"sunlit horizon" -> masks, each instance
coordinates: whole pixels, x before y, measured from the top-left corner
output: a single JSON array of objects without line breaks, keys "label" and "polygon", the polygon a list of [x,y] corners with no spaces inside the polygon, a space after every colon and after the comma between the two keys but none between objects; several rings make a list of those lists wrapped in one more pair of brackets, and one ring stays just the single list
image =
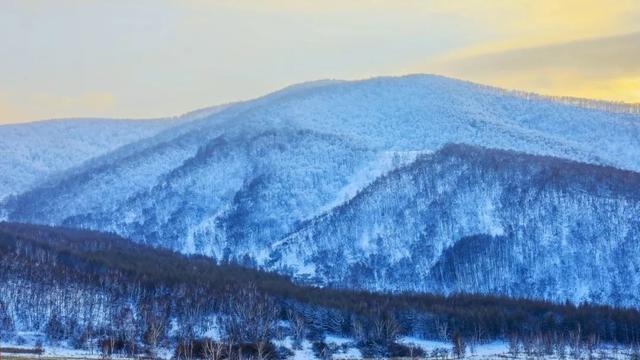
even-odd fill
[{"label": "sunlit horizon", "polygon": [[410,0],[402,3],[378,0],[351,2],[326,1],[321,5],[311,1],[228,1],[149,1],[122,2],[62,0],[58,2],[8,0],[0,6],[0,125],[58,118],[124,118],[143,119],[173,116],[216,105],[255,98],[291,85],[323,79],[358,80],[382,76],[397,76],[420,73],[435,74],[511,90],[518,90],[550,96],[563,96],[640,104],[640,4],[636,1],[576,1],[484,2],[472,0],[457,3]]}]

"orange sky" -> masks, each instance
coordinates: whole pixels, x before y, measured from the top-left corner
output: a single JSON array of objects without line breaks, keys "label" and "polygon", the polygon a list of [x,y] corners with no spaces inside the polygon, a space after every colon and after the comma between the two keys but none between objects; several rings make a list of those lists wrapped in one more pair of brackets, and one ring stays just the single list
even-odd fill
[{"label": "orange sky", "polygon": [[133,1],[85,0],[3,0],[0,4],[0,124],[61,117],[110,117],[145,118],[172,115],[215,104],[254,97],[293,83],[325,78],[357,79],[381,75],[397,75],[420,72],[437,73],[493,85],[550,94],[640,102],[640,1],[552,0],[523,1],[353,0],[138,0]]}]

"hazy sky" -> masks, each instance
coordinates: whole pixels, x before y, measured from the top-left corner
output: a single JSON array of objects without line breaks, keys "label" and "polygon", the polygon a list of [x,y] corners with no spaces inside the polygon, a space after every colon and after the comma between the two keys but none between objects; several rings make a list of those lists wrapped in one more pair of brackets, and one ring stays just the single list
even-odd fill
[{"label": "hazy sky", "polygon": [[110,117],[143,118],[173,115],[208,106],[258,96],[289,84],[324,78],[357,79],[380,75],[432,72],[499,86],[551,94],[599,98],[640,103],[640,1],[542,0],[431,1],[427,0],[210,0],[0,0],[0,124],[61,117]]}]

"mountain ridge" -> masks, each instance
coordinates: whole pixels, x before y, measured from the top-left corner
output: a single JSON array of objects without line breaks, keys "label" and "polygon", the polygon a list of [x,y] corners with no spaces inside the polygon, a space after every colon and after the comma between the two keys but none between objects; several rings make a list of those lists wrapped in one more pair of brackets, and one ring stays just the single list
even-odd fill
[{"label": "mountain ridge", "polygon": [[[398,78],[378,78],[354,82],[333,81],[299,85],[253,100],[229,105],[208,116],[191,121],[125,146],[50,179],[44,184],[4,202],[8,220],[70,226],[113,232],[147,244],[224,259],[243,259],[256,267],[272,260],[276,266],[299,266],[312,277],[311,262],[286,262],[278,265],[272,258],[273,244],[300,228],[302,223],[348,203],[360,189],[370,189],[374,179],[399,169],[406,171],[416,164],[415,159],[433,158],[457,143],[513,152],[530,154],[544,164],[557,161],[544,156],[567,159],[571,167],[580,162],[638,171],[640,167],[640,116],[582,108],[539,98],[530,99],[501,90],[442,77],[421,75]],[[487,211],[484,215],[459,206],[454,210],[468,223],[449,240],[457,241],[462,237],[491,236],[490,244],[501,244],[504,229],[497,225],[505,219],[493,218],[492,205],[515,206],[497,195],[507,187],[516,194],[524,194],[532,180],[521,174],[511,182],[478,176],[479,186],[490,186],[484,195],[466,183],[467,194],[448,192],[458,202],[467,201]],[[590,185],[611,181],[605,174],[597,178],[585,168],[590,184],[584,183],[585,194],[547,191],[549,197],[531,205],[550,212],[554,204],[594,204],[589,216],[606,213],[611,205],[597,200]],[[417,211],[405,224],[392,224],[415,235],[429,219]],[[415,190],[418,197],[420,179],[379,191],[379,197],[390,191]],[[352,218],[338,227],[368,227],[367,219]],[[401,258],[412,249],[398,246],[388,259]],[[438,255],[450,242],[427,237],[425,242],[437,241]],[[532,226],[534,243],[544,237],[544,230]],[[389,195],[380,206],[392,208],[399,200]],[[350,244],[370,240],[340,235]],[[554,294],[540,290],[539,296],[561,298],[567,294]],[[631,234],[636,234],[632,219],[623,219]],[[464,172],[466,165],[461,163],[451,171]],[[372,289],[383,289],[388,285],[370,283]],[[575,176],[573,186],[579,186],[583,178]],[[452,180],[451,174],[441,173],[442,180]],[[585,236],[595,235],[596,228],[589,228]],[[417,262],[407,265],[408,276]],[[560,225],[549,218],[549,228]],[[509,216],[524,216],[513,209]],[[418,211],[413,202],[406,208]],[[508,170],[493,169],[496,175]],[[626,296],[620,301],[637,301]],[[365,272],[368,260],[362,258]],[[574,211],[572,220],[580,218]],[[608,301],[604,295],[596,300]],[[447,190],[452,184],[441,184]]]},{"label": "mountain ridge", "polygon": [[47,183],[52,179],[99,157],[168,129],[193,120],[210,115],[220,109],[220,107],[208,107],[178,116],[144,120],[96,118],[69,118],[42,120],[24,123],[0,125],[0,150],[4,155],[0,162],[0,173],[6,174],[0,179],[0,202],[7,196],[17,195],[30,189]]},{"label": "mountain ridge", "polygon": [[[620,290],[639,280],[631,276],[640,266],[640,250],[634,242],[640,228],[637,216],[640,212],[640,173],[596,165],[578,163],[558,158],[543,157],[458,144],[448,146],[431,155],[424,155],[413,163],[381,177],[351,200],[327,213],[307,222],[273,246],[273,257],[265,266],[312,281],[335,286],[374,288],[380,291],[430,291],[448,293],[453,291],[495,293],[511,296],[530,296],[558,301],[610,301],[627,305],[639,302],[633,286]],[[445,253],[466,238],[484,236],[487,242],[502,241],[495,253],[503,253],[502,260],[489,253],[484,256],[494,263],[468,271],[489,280],[478,283],[449,283],[436,276],[438,262],[446,261]],[[562,272],[555,272],[554,265],[563,262],[567,268]],[[522,258],[521,251],[536,253],[536,256]],[[582,263],[590,272],[580,271],[577,263]],[[547,285],[543,279],[557,279]],[[590,259],[595,253],[597,260]]]}]

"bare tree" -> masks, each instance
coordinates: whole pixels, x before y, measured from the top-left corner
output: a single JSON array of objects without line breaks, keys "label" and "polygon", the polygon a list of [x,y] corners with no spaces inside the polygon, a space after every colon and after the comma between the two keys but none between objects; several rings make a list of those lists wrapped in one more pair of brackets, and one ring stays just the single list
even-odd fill
[{"label": "bare tree", "polygon": [[598,348],[599,344],[599,339],[596,335],[592,334],[586,338],[585,343],[586,348],[588,352],[588,355],[589,359],[592,359],[594,355],[595,350]]},{"label": "bare tree", "polygon": [[554,338],[552,335],[548,334],[540,334],[541,341],[542,345],[542,353],[548,356],[553,355],[554,351]]},{"label": "bare tree", "polygon": [[417,345],[413,343],[412,343],[407,344],[407,345],[409,349],[409,359],[412,360],[416,359],[418,357],[416,356],[415,356]]},{"label": "bare tree", "polygon": [[226,342],[227,352],[227,359],[232,359],[233,353],[234,343],[233,338],[228,338]]},{"label": "bare tree", "polygon": [[436,317],[435,320],[435,326],[438,338],[444,341],[448,340],[450,335],[449,330],[449,326],[448,321],[442,320]]},{"label": "bare tree", "polygon": [[161,337],[164,332],[164,327],[162,323],[158,321],[151,321],[147,326],[147,330],[144,335],[144,341],[148,344],[151,357],[155,358],[157,355],[157,346]]},{"label": "bare tree", "polygon": [[508,341],[508,351],[511,356],[515,358],[519,357],[520,351],[520,340],[517,334],[514,333],[509,336]]},{"label": "bare tree", "polygon": [[639,360],[640,358],[640,342],[636,341],[632,344],[631,349],[631,359],[635,360]]},{"label": "bare tree", "polygon": [[465,357],[466,353],[466,345],[461,335],[456,333],[452,338],[452,346],[453,344],[452,352],[454,357],[458,359],[461,359]]},{"label": "bare tree", "polygon": [[236,343],[250,343],[255,344],[259,359],[263,359],[269,356],[268,349],[269,349],[270,339],[274,336],[276,329],[278,308],[276,306],[274,300],[258,291],[259,290],[252,284],[229,297],[226,304],[226,316],[220,319],[222,327],[228,341]]},{"label": "bare tree", "polygon": [[110,335],[108,337],[102,340],[100,344],[101,352],[103,358],[111,358],[113,354],[114,353],[116,340],[114,336]]},{"label": "bare tree", "polygon": [[358,341],[362,341],[367,339],[367,336],[365,328],[363,323],[362,320],[361,320],[354,316],[352,316],[351,321],[351,330],[354,338]]},{"label": "bare tree", "polygon": [[569,338],[571,350],[571,355],[575,358],[579,358],[581,357],[582,347],[582,336],[581,329],[580,325],[578,325],[576,330],[569,333]]},{"label": "bare tree", "polygon": [[528,335],[523,337],[522,342],[523,350],[527,357],[531,357],[534,354],[535,350],[535,346],[534,337],[530,335]]},{"label": "bare tree", "polygon": [[475,354],[477,345],[479,345],[484,337],[484,331],[481,325],[476,323],[475,325],[474,323],[474,330],[469,342],[469,349],[472,354]]},{"label": "bare tree", "polygon": [[194,339],[190,337],[188,338],[182,338],[179,342],[177,346],[176,356],[178,360],[190,360],[194,359]]},{"label": "bare tree", "polygon": [[204,354],[207,360],[223,360],[223,351],[226,345],[222,342],[218,342],[211,339],[207,339],[204,343]]},{"label": "bare tree", "polygon": [[373,334],[372,338],[377,340],[382,343],[390,343],[395,342],[401,331],[400,324],[396,320],[394,315],[390,312],[383,312],[382,310],[378,309],[373,317]]},{"label": "bare tree", "polygon": [[306,332],[306,325],[303,317],[289,309],[288,314],[289,323],[291,328],[293,343],[293,349],[302,349],[302,341],[304,340]]}]

